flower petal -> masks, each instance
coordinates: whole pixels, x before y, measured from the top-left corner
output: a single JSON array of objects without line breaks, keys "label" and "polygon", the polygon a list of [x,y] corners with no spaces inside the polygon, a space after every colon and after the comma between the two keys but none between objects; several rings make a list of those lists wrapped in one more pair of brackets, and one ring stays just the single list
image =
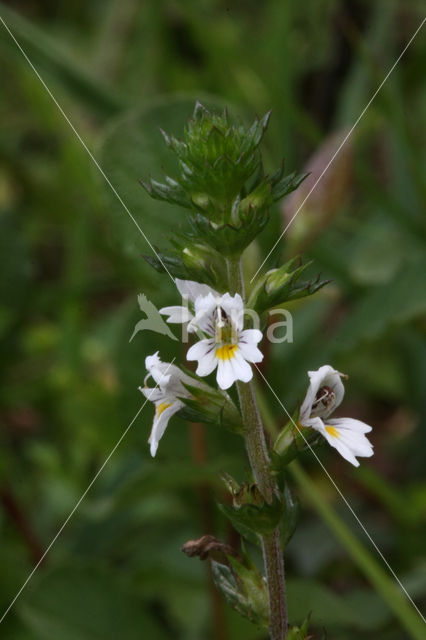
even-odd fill
[{"label": "flower petal", "polygon": [[187,280],[183,280],[176,278],[175,281],[178,290],[182,297],[187,297],[190,301],[194,303],[197,297],[202,296],[206,296],[212,293],[215,297],[220,295],[207,285],[203,284],[193,281]]},{"label": "flower petal", "polygon": [[[374,452],[372,445],[364,434],[372,429],[371,427],[359,421],[348,418],[340,418],[342,419],[328,420],[328,422],[333,429],[337,430],[341,442],[348,447],[355,456],[366,457],[372,456]],[[359,423],[354,430],[353,423]]]},{"label": "flower petal", "polygon": [[177,400],[174,400],[169,404],[164,400],[163,404],[168,404],[164,409],[158,411],[158,407],[156,407],[156,412],[150,436],[148,440],[150,447],[150,452],[152,457],[155,457],[158,447],[159,442],[163,435],[168,425],[169,420],[174,414],[178,412],[183,405],[183,403]]},{"label": "flower petal", "polygon": [[262,332],[258,329],[247,329],[239,332],[240,341],[245,343],[252,344],[257,344],[262,340],[263,336]]},{"label": "flower petal", "polygon": [[359,420],[351,418],[337,418],[328,420],[329,423],[335,425],[340,429],[348,429],[355,432],[360,433],[367,433],[372,431],[372,427],[369,425]]},{"label": "flower petal", "polygon": [[343,424],[352,422],[352,419],[347,419],[327,420],[326,424],[318,417],[309,420],[311,426],[322,434],[329,444],[334,448],[348,461],[355,466],[360,466],[355,456],[366,457],[373,455],[373,448],[371,444],[362,432],[358,431],[353,431],[351,428],[339,427]]},{"label": "flower petal", "polygon": [[191,361],[195,360],[199,363],[196,371],[197,375],[203,377],[209,375],[215,368],[217,364],[217,360],[215,356],[215,344],[213,339],[203,339],[190,347],[187,353],[187,360]]},{"label": "flower petal", "polygon": [[181,306],[171,306],[167,307],[164,307],[159,310],[160,314],[169,316],[166,320],[167,323],[171,323],[182,324],[191,321],[193,317],[193,315],[187,307]]},{"label": "flower petal", "polygon": [[217,306],[217,302],[218,298],[209,293],[206,297],[198,297],[195,302],[195,316],[191,324],[197,326],[205,333],[211,336],[215,335],[214,313]]},{"label": "flower petal", "polygon": [[159,351],[158,351],[153,354],[145,358],[145,367],[149,372],[152,367],[157,366],[161,363],[161,361],[158,355]]},{"label": "flower petal", "polygon": [[252,329],[242,331],[239,335],[238,345],[242,355],[248,362],[256,363],[263,361],[263,356],[262,352],[258,349],[256,345],[262,338],[262,333],[258,330]]},{"label": "flower petal", "polygon": [[358,467],[359,463],[355,456],[348,446],[341,439],[335,438],[326,437],[329,444],[339,452],[341,456],[349,462],[356,467]]},{"label": "flower petal", "polygon": [[233,297],[229,293],[225,293],[218,302],[218,306],[220,306],[231,320],[234,327],[237,331],[241,331],[243,329],[244,317],[244,304],[242,299],[240,295],[236,293]]},{"label": "flower petal", "polygon": [[[340,405],[344,395],[344,387],[341,378],[341,374],[329,365],[324,365],[316,371],[309,371],[308,375],[310,379],[310,383],[304,400],[301,407],[300,414],[300,418],[302,423],[311,417],[313,413],[322,418],[328,417],[336,407]],[[313,407],[317,394],[320,388],[326,386],[330,387],[333,391],[335,396],[333,401],[327,406],[318,405],[314,410]]]},{"label": "flower petal", "polygon": [[144,387],[139,387],[139,389],[146,399],[150,401],[156,403],[154,402],[161,401],[164,397],[164,395],[158,387],[154,388]]},{"label": "flower petal", "polygon": [[240,380],[244,382],[249,382],[253,376],[253,372],[252,368],[243,356],[242,351],[241,353],[240,349],[235,353],[235,357],[231,361],[236,379]]},{"label": "flower petal", "polygon": [[148,356],[145,361],[148,371],[148,375],[145,379],[145,384],[147,378],[151,376],[158,386],[161,391],[163,398],[165,395],[174,396],[188,396],[188,393],[182,384],[182,381],[189,384],[194,384],[194,380],[180,370],[180,368],[173,364],[166,362],[162,362],[158,355],[158,351],[152,356]]},{"label": "flower petal", "polygon": [[218,362],[217,376],[217,382],[220,388],[224,390],[232,386],[236,379],[235,373],[230,359],[226,359],[224,360],[220,359],[216,362]]}]

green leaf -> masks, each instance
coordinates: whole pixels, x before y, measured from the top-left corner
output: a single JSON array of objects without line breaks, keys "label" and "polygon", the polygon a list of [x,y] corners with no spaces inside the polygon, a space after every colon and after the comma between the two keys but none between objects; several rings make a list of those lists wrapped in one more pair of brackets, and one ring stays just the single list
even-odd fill
[{"label": "green leaf", "polygon": [[298,501],[292,495],[288,484],[286,484],[283,492],[284,504],[284,510],[280,524],[280,534],[281,546],[283,551],[290,541],[294,533],[299,520],[300,512],[300,506]]},{"label": "green leaf", "polygon": [[266,503],[260,506],[256,506],[252,504],[245,504],[239,507],[235,507],[223,504],[219,505],[220,510],[224,513],[238,530],[238,526],[243,526],[255,533],[265,535],[272,533],[279,523],[283,512],[283,504],[276,498],[271,505]]},{"label": "green leaf", "polygon": [[120,586],[115,573],[93,566],[69,567],[52,570],[42,575],[22,598],[18,606],[19,614],[30,630],[43,640],[100,640],[115,640],[119,637],[123,637],[127,640],[138,640],[142,637],[161,639],[166,637],[159,624],[147,613],[143,603],[130,592]]},{"label": "green leaf", "polygon": [[261,574],[254,566],[247,568],[240,562],[234,558],[229,557],[230,567],[213,561],[211,562],[213,577],[216,587],[220,590],[228,604],[245,617],[255,624],[264,628],[268,628],[269,624],[269,613],[268,596],[265,582]]}]

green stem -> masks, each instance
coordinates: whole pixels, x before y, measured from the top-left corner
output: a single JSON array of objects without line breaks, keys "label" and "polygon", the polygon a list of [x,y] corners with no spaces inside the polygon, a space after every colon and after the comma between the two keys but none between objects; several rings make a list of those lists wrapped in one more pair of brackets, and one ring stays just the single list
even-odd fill
[{"label": "green stem", "polygon": [[[274,479],[270,471],[270,461],[263,427],[256,399],[253,382],[245,383],[238,381],[237,386],[244,427],[244,434],[247,451],[253,475],[257,485],[267,502],[272,502],[273,496],[278,490]],[[271,640],[285,640],[288,626],[286,606],[284,564],[278,527],[271,536],[262,536],[262,545],[269,599],[270,617],[270,634]],[[235,261],[227,260],[230,294],[238,293],[244,298],[244,283],[242,274],[241,261]]]},{"label": "green stem", "polygon": [[314,508],[324,520],[336,537],[342,544],[351,556],[353,560],[378,592],[413,639],[422,640],[425,636],[425,627],[419,615],[410,604],[401,590],[393,580],[389,577],[364,546],[341,519],[325,499],[314,483],[297,461],[293,461],[289,468],[296,481]]}]

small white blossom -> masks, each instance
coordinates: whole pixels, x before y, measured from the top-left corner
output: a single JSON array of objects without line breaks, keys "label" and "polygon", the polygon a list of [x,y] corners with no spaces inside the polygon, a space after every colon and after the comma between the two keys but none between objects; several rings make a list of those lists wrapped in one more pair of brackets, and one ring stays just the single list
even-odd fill
[{"label": "small white blossom", "polygon": [[355,466],[360,466],[355,456],[364,457],[373,456],[373,447],[365,435],[372,430],[371,426],[353,418],[345,418],[329,419],[330,414],[341,404],[344,394],[344,387],[341,379],[343,375],[328,365],[324,365],[317,370],[308,372],[310,382],[308,390],[300,410],[299,422],[302,427],[311,427],[321,433],[328,443],[333,447],[347,460]]},{"label": "small white blossom", "polygon": [[[190,397],[188,390],[183,386],[182,381],[193,386],[198,383],[192,378],[185,374],[176,366],[170,363],[162,362],[157,352],[145,359],[145,365],[148,373],[144,381],[144,387],[138,387],[146,398],[155,404],[155,411],[153,424],[149,440],[151,456],[155,457],[159,442],[163,435],[168,425],[169,419],[185,405],[180,398],[185,397]],[[152,377],[157,386],[153,388],[146,387],[146,383],[149,377]]]},{"label": "small white blossom", "polygon": [[[176,278],[175,281],[177,287],[183,299],[194,305],[197,298],[206,296],[210,293],[216,297],[220,297],[220,295],[207,285],[198,283],[194,281],[184,280]],[[168,316],[166,323],[183,324],[189,323],[194,317],[188,306],[170,306],[168,307],[164,307],[159,310],[160,314]],[[189,332],[195,330],[192,324],[188,329]]]},{"label": "small white blossom", "polygon": [[220,296],[214,292],[210,292],[205,296],[198,296],[195,300],[195,315],[188,325],[188,331],[200,330],[209,337],[199,341],[188,350],[187,359],[191,361],[195,360],[199,362],[196,372],[199,376],[207,376],[217,368],[217,382],[220,388],[227,389],[237,380],[247,382],[252,378],[253,374],[250,364],[260,362],[264,357],[256,345],[262,338],[262,332],[256,329],[243,329],[244,315],[244,307],[242,299],[237,293],[233,297],[228,293]]}]

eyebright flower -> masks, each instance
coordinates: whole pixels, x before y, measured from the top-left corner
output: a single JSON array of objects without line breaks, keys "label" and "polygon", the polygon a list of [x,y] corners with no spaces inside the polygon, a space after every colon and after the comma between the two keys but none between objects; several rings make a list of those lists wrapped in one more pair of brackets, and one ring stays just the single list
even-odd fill
[{"label": "eyebright flower", "polygon": [[355,456],[364,457],[369,457],[373,455],[373,447],[364,434],[371,431],[372,427],[356,419],[346,418],[328,419],[332,412],[341,404],[344,394],[344,387],[341,379],[343,375],[328,365],[324,365],[316,371],[309,371],[310,384],[304,400],[300,410],[299,422],[302,427],[311,427],[321,433],[331,446],[335,448],[345,459],[355,466],[360,466]]},{"label": "eyebright flower", "polygon": [[244,315],[244,307],[242,299],[238,293],[232,296],[228,293],[220,296],[211,292],[204,296],[195,298],[195,315],[188,326],[188,330],[199,330],[209,337],[201,340],[195,344],[188,350],[187,359],[199,361],[196,374],[202,377],[210,374],[217,368],[217,383],[221,389],[228,389],[237,379],[247,383],[253,376],[252,368],[249,363],[260,362],[264,357],[256,345],[262,338],[261,330],[254,329],[243,329]]},{"label": "eyebright flower", "polygon": [[[206,296],[210,293],[216,297],[220,297],[220,294],[219,294],[207,285],[198,283],[194,281],[184,280],[176,278],[175,281],[177,288],[183,299],[194,305],[197,298]],[[188,306],[168,306],[159,310],[160,314],[169,316],[166,321],[167,323],[178,324],[182,324],[189,323],[194,317]],[[191,326],[188,326],[188,332],[195,331],[195,327]]]},{"label": "eyebright flower", "polygon": [[[162,362],[157,352],[145,359],[145,365],[148,373],[144,381],[144,387],[138,387],[146,398],[155,404],[155,411],[153,424],[149,440],[151,456],[155,457],[159,442],[163,435],[168,425],[169,419],[185,405],[179,398],[186,397],[190,397],[190,394],[181,382],[195,386],[197,382],[184,373],[176,366],[170,363]],[[146,383],[149,377],[152,377],[157,386],[153,388],[147,387]]]}]

